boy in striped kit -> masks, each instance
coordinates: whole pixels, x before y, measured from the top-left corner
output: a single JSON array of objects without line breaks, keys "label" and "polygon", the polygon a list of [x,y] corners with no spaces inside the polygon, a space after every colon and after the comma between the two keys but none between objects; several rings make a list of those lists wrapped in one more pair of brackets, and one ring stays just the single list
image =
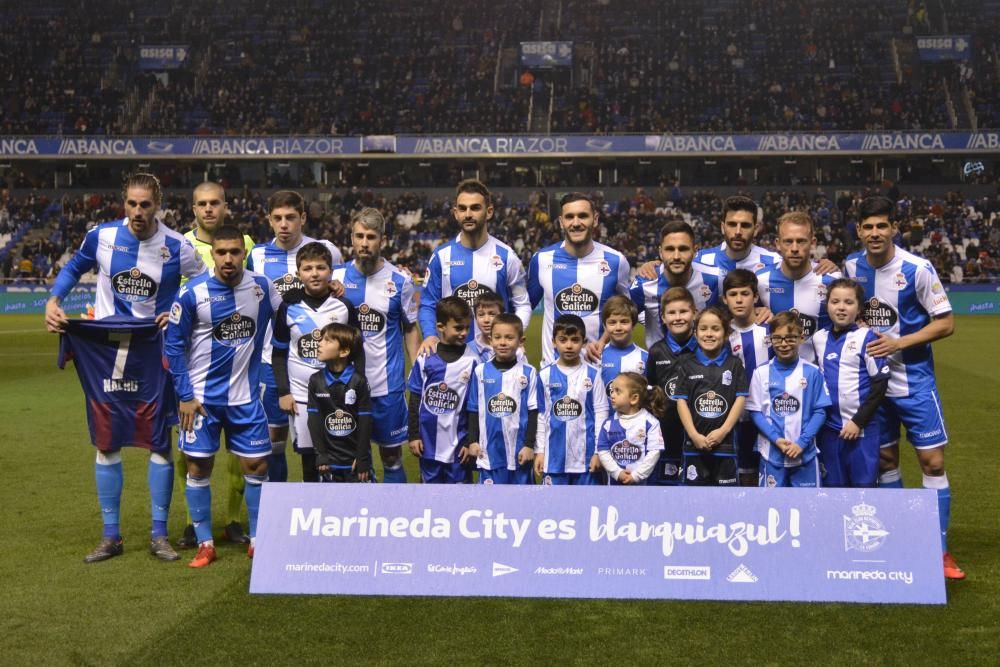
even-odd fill
[{"label": "boy in striped kit", "polygon": [[533,459],[537,428],[538,409],[537,398],[537,370],[517,357],[524,340],[523,326],[519,318],[512,314],[500,314],[491,322],[490,343],[494,353],[493,358],[475,368],[475,384],[469,398],[469,428],[467,457],[476,459],[479,472],[479,481],[483,484],[532,484],[534,480]]},{"label": "boy in striped kit", "polygon": [[877,480],[879,455],[878,428],[868,428],[885,394],[889,378],[889,367],[886,359],[873,357],[867,353],[867,345],[878,339],[872,330],[859,328],[857,322],[865,293],[858,283],[849,279],[838,279],[829,285],[828,310],[832,322],[830,327],[817,331],[812,340],[819,366],[833,401],[818,440],[824,470],[823,485],[831,487],[874,487]]},{"label": "boy in striped kit", "polygon": [[[755,306],[758,298],[757,277],[746,269],[735,269],[727,274],[723,284],[723,300],[732,318],[729,340],[731,352],[743,362],[747,378],[752,378],[755,369],[766,364],[773,355],[767,326],[754,322]],[[759,455],[755,450],[757,431],[748,413],[744,411],[736,427],[737,456],[740,486],[758,486]]]},{"label": "boy in striped kit", "polygon": [[596,485],[596,477],[590,473],[590,464],[596,450],[597,431],[608,416],[607,396],[599,370],[583,362],[581,354],[586,340],[586,326],[581,318],[575,315],[560,315],[553,324],[553,345],[558,355],[557,361],[543,368],[539,374],[539,420],[534,462],[536,474],[543,476],[543,485]]},{"label": "boy in striped kit", "polygon": [[418,358],[414,363],[409,378],[409,448],[418,459],[423,483],[463,483],[466,478],[461,461],[468,458],[467,448],[462,444],[467,442],[468,424],[467,405],[470,387],[480,357],[466,343],[472,318],[471,310],[465,300],[457,296],[449,296],[438,301],[435,307],[437,340],[436,352]]},{"label": "boy in striped kit", "polygon": [[771,341],[775,356],[766,366],[759,367],[754,373],[746,406],[759,432],[757,447],[760,457],[759,485],[763,487],[818,487],[820,483],[815,438],[826,418],[826,411],[832,404],[827,388],[817,367],[799,358],[799,347],[804,335],[798,314],[783,312],[776,315],[770,323]]},{"label": "boy in striped kit", "polygon": [[188,470],[186,495],[199,546],[197,554],[188,566],[196,568],[205,567],[217,559],[211,529],[211,500],[210,477],[222,430],[226,430],[227,448],[241,458],[246,486],[244,495],[248,511],[251,543],[247,554],[252,558],[262,483],[267,479],[267,468],[271,445],[267,430],[267,418],[259,399],[260,352],[266,331],[282,299],[268,279],[243,269],[245,250],[241,233],[236,227],[226,225],[217,231],[213,240],[214,273],[201,275],[189,281],[178,293],[169,315],[165,348],[179,401],[180,437],[179,449],[186,455]]}]

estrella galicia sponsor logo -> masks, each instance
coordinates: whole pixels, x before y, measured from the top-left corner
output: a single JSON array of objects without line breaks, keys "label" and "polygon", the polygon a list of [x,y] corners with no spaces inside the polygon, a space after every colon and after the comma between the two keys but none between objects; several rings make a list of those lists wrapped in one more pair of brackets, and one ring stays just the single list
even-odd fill
[{"label": "estrella galicia sponsor logo", "polygon": [[488,400],[487,407],[488,412],[491,416],[498,417],[507,417],[516,413],[517,409],[517,404],[513,397],[507,395],[501,392],[493,396]]},{"label": "estrella galicia sponsor logo", "polygon": [[539,575],[573,576],[583,575],[585,569],[581,567],[545,567],[539,566],[534,570],[534,574]]},{"label": "estrella galicia sponsor logo", "polygon": [[279,294],[283,295],[290,291],[303,289],[304,286],[297,276],[287,273],[282,276],[274,280],[273,283]]},{"label": "estrella galicia sponsor logo", "polygon": [[298,356],[305,362],[313,366],[319,366],[322,364],[318,360],[318,352],[319,342],[322,337],[322,329],[314,329],[314,330],[300,337],[297,342],[297,348]]},{"label": "estrella galicia sponsor logo", "polygon": [[430,412],[437,415],[443,415],[453,413],[458,409],[459,403],[459,396],[457,392],[449,387],[446,383],[442,382],[425,388],[423,399],[423,403],[426,409]]},{"label": "estrella galicia sponsor logo", "polygon": [[357,425],[353,415],[349,412],[339,409],[334,412],[326,415],[325,422],[326,429],[329,434],[336,437],[345,437],[353,433]]},{"label": "estrella galicia sponsor logo", "polygon": [[362,303],[358,308],[357,315],[361,332],[364,337],[372,337],[377,335],[386,329],[386,318],[384,314],[368,305],[367,303]]},{"label": "estrella galicia sponsor logo", "polygon": [[869,327],[880,332],[884,333],[892,329],[896,324],[898,320],[898,316],[895,310],[885,302],[881,301],[874,296],[866,302],[862,316],[862,318]]},{"label": "estrella galicia sponsor logo", "polygon": [[147,300],[155,295],[157,288],[155,281],[149,276],[141,272],[139,268],[134,267],[128,270],[117,273],[111,278],[112,287],[116,294],[124,300],[130,302],[135,302]]},{"label": "estrella galicia sponsor logo", "polygon": [[560,399],[553,404],[552,410],[552,414],[555,419],[566,422],[579,418],[583,413],[583,407],[580,402],[568,396]]},{"label": "estrella galicia sponsor logo", "polygon": [[696,413],[705,418],[711,419],[720,417],[727,413],[729,406],[727,400],[721,395],[711,390],[695,398],[694,405]]},{"label": "estrella galicia sponsor logo", "polygon": [[229,347],[239,347],[251,340],[256,332],[256,322],[251,318],[242,316],[239,312],[235,312],[218,323],[213,330],[213,337],[220,343]]},{"label": "estrella galicia sponsor logo", "polygon": [[457,296],[467,302],[470,308],[474,309],[480,298],[485,295],[494,293],[490,287],[478,281],[473,279],[459,286],[454,289],[454,295]]},{"label": "estrella galicia sponsor logo", "polygon": [[711,580],[711,567],[707,566],[695,565],[691,566],[685,565],[665,565],[663,577],[669,580]]},{"label": "estrella galicia sponsor logo", "polygon": [[875,507],[863,502],[852,507],[852,517],[843,516],[844,524],[845,551],[859,551],[865,553],[871,552],[881,548],[889,534],[884,525],[875,515],[877,511]]},{"label": "estrella galicia sponsor logo", "polygon": [[634,463],[640,459],[643,453],[642,448],[625,439],[611,444],[610,451],[615,461],[621,466],[626,466]]},{"label": "estrella galicia sponsor logo", "polygon": [[678,376],[674,375],[667,380],[664,385],[664,391],[668,398],[672,400],[676,400],[675,397],[677,386],[678,380]]},{"label": "estrella galicia sponsor logo", "polygon": [[578,283],[574,283],[572,286],[565,288],[557,293],[554,298],[556,310],[561,313],[570,314],[586,314],[596,312],[599,304],[599,298],[595,293],[585,288]]},{"label": "estrella galicia sponsor logo", "polygon": [[814,316],[808,315],[796,309],[792,309],[789,311],[797,316],[803,329],[803,335],[804,339],[810,338],[816,331],[818,322],[818,318]]},{"label": "estrella galicia sponsor logo", "polygon": [[775,414],[786,416],[792,415],[798,412],[800,408],[800,402],[795,396],[791,395],[786,391],[772,399],[772,409]]},{"label": "estrella galicia sponsor logo", "polygon": [[427,564],[427,572],[434,574],[446,574],[454,576],[464,576],[477,573],[478,569],[474,566],[470,565],[460,565],[454,563],[450,564]]},{"label": "estrella galicia sponsor logo", "polygon": [[382,574],[395,575],[409,575],[413,574],[413,564],[406,562],[390,563],[392,562],[383,562],[380,569]]}]

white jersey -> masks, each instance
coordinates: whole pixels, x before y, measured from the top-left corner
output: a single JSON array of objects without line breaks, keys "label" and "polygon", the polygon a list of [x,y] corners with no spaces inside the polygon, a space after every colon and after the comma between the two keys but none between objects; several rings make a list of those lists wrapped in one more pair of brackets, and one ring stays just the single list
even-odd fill
[{"label": "white jersey", "polygon": [[[662,264],[657,268],[658,278],[651,280],[647,280],[637,275],[630,286],[629,295],[640,313],[644,313],[645,342],[647,350],[665,336],[666,329],[661,319],[661,297],[670,287]],[[692,265],[691,277],[685,286],[695,301],[695,311],[699,311],[718,302],[722,281],[717,268],[700,265]]]},{"label": "white jersey", "polygon": [[412,278],[387,261],[372,276],[367,276],[357,269],[357,264],[353,261],[333,271],[333,279],[341,281],[345,288],[345,296],[357,309],[358,324],[362,334],[366,359],[366,374],[372,397],[380,397],[392,393],[402,393],[406,387],[404,329],[417,323],[418,309]]},{"label": "white jersey", "polygon": [[[332,268],[343,262],[341,253],[335,245],[328,241],[303,236],[297,246],[289,250],[282,249],[274,241],[256,245],[250,252],[247,262],[247,268],[268,278],[281,295],[293,290],[301,290],[303,286],[298,277],[296,259],[298,251],[307,243],[318,241],[328,248],[332,257]],[[262,355],[264,363],[271,364],[271,327],[267,328]]]},{"label": "white jersey", "polygon": [[592,252],[579,259],[565,251],[565,242],[560,242],[541,250],[532,257],[529,267],[528,290],[533,308],[543,301],[542,350],[543,363],[551,363],[555,358],[552,337],[554,320],[561,314],[579,315],[585,323],[588,341],[596,341],[601,335],[603,328],[600,318],[600,311],[606,301],[616,294],[629,295],[629,282],[630,268],[627,260],[623,254],[603,244],[594,242]]},{"label": "white jersey", "polygon": [[327,324],[336,323],[357,326],[353,306],[346,300],[330,296],[318,303],[302,291],[285,297],[277,312],[273,325],[272,346],[288,350],[287,371],[290,390],[295,400],[303,405],[307,404],[309,378],[326,365],[318,359],[318,349],[323,329]]},{"label": "white jersey", "polygon": [[228,406],[244,405],[259,398],[260,350],[265,332],[281,302],[281,297],[265,277],[245,271],[241,281],[235,288],[224,284],[211,274],[205,273],[187,282],[181,289],[170,311],[165,347],[179,400],[196,399],[205,405]]},{"label": "white jersey", "polygon": [[814,349],[808,342],[817,330],[830,325],[827,304],[828,285],[841,276],[838,272],[820,276],[812,271],[795,281],[784,274],[779,265],[757,272],[758,292],[761,303],[775,313],[788,311],[796,314],[803,329],[803,341],[800,346],[799,353],[803,360],[810,363],[815,363]]},{"label": "white jersey", "polygon": [[730,258],[727,253],[727,244],[724,242],[718,246],[701,250],[696,254],[694,261],[697,269],[698,264],[717,269],[720,286],[728,272],[737,269],[745,269],[755,273],[767,267],[780,265],[782,259],[780,254],[752,243],[748,253],[744,258],[737,260]]},{"label": "white jersey", "polygon": [[582,363],[573,368],[565,368],[554,363],[539,371],[539,395],[538,404],[539,414],[536,447],[536,453],[541,454],[544,462],[543,471],[548,474],[583,473],[589,469],[589,461],[596,449],[597,430],[608,416],[607,396],[598,369]]},{"label": "white jersey", "polygon": [[529,364],[519,363],[504,371],[500,370],[491,361],[477,366],[474,373],[475,383],[469,394],[468,411],[477,413],[479,425],[479,442],[482,452],[477,461],[477,467],[487,470],[502,468],[513,471],[517,469],[517,455],[522,447],[535,445],[525,441],[530,411],[538,409],[537,371]]}]

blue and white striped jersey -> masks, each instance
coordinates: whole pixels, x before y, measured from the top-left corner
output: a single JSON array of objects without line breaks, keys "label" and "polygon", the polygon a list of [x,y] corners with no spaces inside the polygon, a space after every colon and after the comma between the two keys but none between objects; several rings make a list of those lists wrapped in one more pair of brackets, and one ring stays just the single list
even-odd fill
[{"label": "blue and white striped jersey", "polygon": [[517,453],[526,445],[533,447],[535,443],[525,443],[525,437],[528,426],[529,411],[538,409],[538,373],[529,363],[517,364],[504,372],[490,362],[475,367],[475,386],[469,396],[468,411],[478,413],[481,454],[477,460],[477,467],[488,470],[503,468],[513,471],[517,469]]},{"label": "blue and white striped jersey", "polygon": [[836,272],[821,276],[812,271],[796,281],[789,278],[782,272],[779,266],[757,272],[759,298],[762,304],[775,313],[790,311],[796,313],[803,328],[803,341],[799,349],[800,356],[809,363],[815,363],[813,347],[807,344],[813,334],[819,329],[831,325],[826,305],[828,285],[842,275]]},{"label": "blue and white striped jersey", "polygon": [[[630,286],[629,295],[639,311],[645,313],[645,343],[648,350],[658,341],[664,338],[667,330],[660,317],[662,295],[670,287],[661,264],[658,268],[658,279],[648,280],[637,275]],[[722,283],[718,268],[701,265],[692,265],[692,274],[685,287],[693,296],[695,303],[695,310],[699,311],[718,302]]]},{"label": "blue and white striped jersey", "polygon": [[632,343],[623,349],[611,344],[607,345],[603,351],[600,364],[601,377],[606,393],[610,394],[610,383],[619,374],[625,372],[634,372],[645,376],[648,359],[648,351]]},{"label": "blue and white striped jersey", "polygon": [[757,245],[751,245],[749,253],[742,260],[733,260],[726,253],[727,246],[725,242],[718,246],[700,250],[695,256],[694,260],[696,269],[700,269],[699,264],[717,269],[720,285],[728,272],[738,268],[749,270],[755,273],[767,267],[780,265],[782,259],[780,254]]},{"label": "blue and white striped jersey", "polygon": [[762,324],[752,324],[749,328],[743,329],[733,325],[729,340],[731,352],[742,361],[748,378],[752,375],[755,369],[767,363],[773,356],[773,351],[770,342],[770,337],[767,326]]},{"label": "blue and white striped jersey", "polygon": [[[950,313],[953,308],[932,264],[927,260],[916,256],[897,246],[892,260],[879,269],[872,268],[863,252],[850,255],[845,264],[845,273],[863,286],[868,301],[864,305],[862,317],[871,329],[895,338],[914,333],[928,324],[933,317]],[[928,343],[910,347],[889,357],[890,378],[886,396],[891,397],[904,397],[936,387],[933,364],[932,345]]]},{"label": "blue and white striped jersey", "polygon": [[839,432],[844,423],[856,415],[870,393],[871,379],[881,375],[888,378],[890,371],[887,359],[870,357],[866,352],[866,345],[877,340],[877,336],[869,329],[863,329],[853,326],[845,332],[836,333],[830,328],[822,329],[813,336],[812,342],[819,360],[819,367],[831,396],[832,406],[828,411],[826,425]]},{"label": "blue and white striped jersey", "polygon": [[[462,245],[458,237],[439,246],[434,252],[429,262],[421,292],[419,311],[419,319],[423,337],[437,334],[435,310],[437,302],[444,297],[455,295],[465,300],[473,311],[479,298],[489,292],[497,293],[504,302],[504,311],[518,314],[526,331],[530,323],[531,309],[526,292],[524,266],[512,247],[490,235],[481,248],[473,250]],[[470,342],[479,332],[473,316],[469,332]]]},{"label": "blue and white striped jersey", "polygon": [[189,400],[195,398],[205,405],[228,406],[244,405],[259,398],[260,351],[265,333],[281,303],[281,297],[271,283],[264,277],[246,270],[241,281],[235,288],[224,284],[211,274],[206,273],[187,282],[180,291],[170,311],[165,347],[179,400]]},{"label": "blue and white striped jersey", "polygon": [[599,372],[595,367],[582,363],[574,368],[565,368],[554,363],[545,367],[539,372],[538,397],[539,416],[536,452],[543,455],[545,473],[587,473],[590,460],[595,451],[597,431],[608,415],[608,400]]},{"label": "blue and white striped jersey", "polygon": [[600,319],[600,311],[606,301],[616,294],[628,295],[630,267],[627,260],[620,252],[600,243],[594,242],[592,252],[583,258],[578,258],[566,252],[563,241],[541,250],[532,257],[529,267],[528,290],[533,308],[543,301],[542,350],[543,363],[551,363],[555,358],[552,340],[552,329],[555,318],[563,314],[579,315],[586,325],[588,341],[598,340],[603,328]]},{"label": "blue and white striped jersey", "polygon": [[[650,452],[664,450],[664,443],[659,420],[644,408],[634,414],[623,416],[613,411],[608,419],[604,421],[599,431],[597,443],[597,452],[608,452],[617,467],[628,472],[638,481],[643,481],[649,477],[655,462],[643,461]],[[618,471],[612,473],[616,480]]]},{"label": "blue and white striped jersey", "polygon": [[367,276],[357,269],[356,262],[352,261],[334,271],[333,279],[341,281],[345,287],[345,297],[357,307],[358,321],[362,333],[366,358],[366,373],[372,397],[380,397],[392,393],[405,391],[405,362],[404,327],[416,323],[418,311],[412,279],[389,262],[384,260],[383,267],[371,276]]},{"label": "blue and white striped jersey", "polygon": [[[303,286],[298,277],[296,259],[298,250],[307,243],[318,241],[327,247],[332,256],[333,267],[343,263],[341,251],[329,241],[303,236],[299,244],[291,250],[284,250],[273,241],[256,245],[251,249],[247,263],[247,270],[260,274],[270,280],[279,293],[283,295],[292,290],[301,290]],[[271,364],[271,329],[268,325],[262,355],[265,363]]]},{"label": "blue and white striped jersey", "polygon": [[128,227],[128,218],[99,225],[87,233],[79,249],[61,270],[50,293],[64,300],[82,276],[95,268],[99,269],[96,288],[95,319],[102,319],[116,315],[144,318],[150,318],[169,311],[183,277],[189,278],[203,273],[206,267],[192,245],[179,233],[159,222],[153,235],[147,240],[139,241]]},{"label": "blue and white striped jersey", "polygon": [[345,299],[330,296],[318,303],[319,299],[309,298],[304,291],[286,295],[276,314],[273,324],[272,347],[288,350],[287,369],[290,390],[296,402],[305,404],[308,399],[309,378],[326,365],[317,358],[322,329],[329,323],[357,325],[354,306]]},{"label": "blue and white striped jersey", "polygon": [[468,431],[467,405],[474,372],[480,360],[471,347],[466,347],[465,353],[453,363],[446,363],[437,353],[420,357],[413,364],[409,377],[408,388],[411,393],[421,397],[419,412],[419,430],[424,449],[423,457],[445,463],[457,462],[458,445],[466,438]]},{"label": "blue and white striped jersey", "polygon": [[[774,359],[765,366],[761,366],[754,372],[746,405],[746,411],[761,414],[768,424],[769,429],[758,428],[757,451],[773,466],[796,467],[813,459],[817,453],[815,437],[823,421],[814,422],[814,417],[818,411],[825,418],[826,409],[832,405],[828,390],[817,367],[800,359],[793,365],[787,366]],[[789,439],[804,449],[799,458],[789,458],[774,445],[766,434],[769,430],[775,436]],[[815,432],[806,427],[815,425]]]}]

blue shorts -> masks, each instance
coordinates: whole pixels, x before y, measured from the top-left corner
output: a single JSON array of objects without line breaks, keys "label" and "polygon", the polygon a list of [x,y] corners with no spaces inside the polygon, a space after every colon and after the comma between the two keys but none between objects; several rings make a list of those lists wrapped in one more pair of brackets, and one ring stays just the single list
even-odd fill
[{"label": "blue shorts", "polygon": [[820,458],[823,469],[822,487],[871,488],[875,486],[878,474],[879,460],[878,431],[872,428],[866,429],[857,440],[845,440],[839,437],[839,431],[824,426],[818,435],[817,444],[820,451]]},{"label": "blue shorts", "polygon": [[542,485],[578,485],[587,486],[599,484],[597,477],[588,472],[583,473],[544,473],[542,480]]},{"label": "blue shorts", "polygon": [[529,463],[519,467],[515,470],[511,471],[506,468],[499,468],[491,470],[479,468],[479,484],[488,485],[498,484],[517,485],[527,485],[534,484],[534,478],[533,465],[530,461]]},{"label": "blue shorts", "polygon": [[372,410],[372,431],[371,438],[372,442],[385,447],[399,446],[407,442],[408,414],[408,408],[403,392],[395,392],[383,396],[371,398]]},{"label": "blue shorts", "polygon": [[735,443],[737,450],[737,465],[740,473],[749,473],[758,472],[760,456],[756,448],[758,433],[757,429],[752,420],[739,421],[735,428]]},{"label": "blue shorts", "polygon": [[442,462],[432,459],[422,457],[418,459],[422,482],[426,484],[460,484],[465,482],[465,470],[461,464],[457,462],[449,463]]},{"label": "blue shorts", "polygon": [[777,466],[762,458],[760,462],[759,475],[759,487],[772,487],[815,488],[819,487],[819,456],[799,466],[791,467]]},{"label": "blue shorts", "polygon": [[262,363],[260,374],[260,395],[266,415],[268,426],[274,428],[289,427],[289,415],[280,409],[276,381],[271,364]]},{"label": "blue shorts", "polygon": [[879,441],[881,448],[898,444],[900,437],[900,423],[906,428],[907,438],[915,449],[930,449],[946,445],[948,438],[943,416],[940,397],[937,388],[904,397],[886,398],[882,403],[873,422],[879,431]]},{"label": "blue shorts", "polygon": [[270,455],[272,449],[267,427],[266,417],[260,401],[253,401],[247,404],[236,406],[203,405],[207,415],[195,415],[194,430],[179,432],[179,451],[196,458],[207,458],[217,453],[220,447],[220,435],[223,430],[226,436],[226,448],[232,453],[241,457],[256,458]]}]

